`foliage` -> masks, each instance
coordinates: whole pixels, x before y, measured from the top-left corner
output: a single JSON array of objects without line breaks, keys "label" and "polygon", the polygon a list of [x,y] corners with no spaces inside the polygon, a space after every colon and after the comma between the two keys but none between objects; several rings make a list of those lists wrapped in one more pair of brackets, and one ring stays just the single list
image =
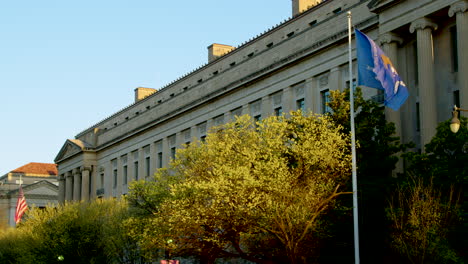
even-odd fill
[{"label": "foliage", "polygon": [[[426,153],[418,153],[410,152],[405,154],[404,157],[408,165],[408,171],[412,174],[422,179],[426,182],[433,181],[434,185],[438,187],[444,196],[449,196],[451,192],[455,191],[461,198],[459,213],[462,217],[459,221],[450,222],[451,226],[447,226],[443,228],[450,228],[451,231],[448,237],[448,241],[451,247],[457,250],[459,256],[464,255],[466,261],[466,252],[468,248],[467,240],[465,239],[468,234],[468,226],[466,218],[468,214],[468,192],[466,191],[468,187],[468,154],[468,119],[464,117],[460,117],[461,124],[460,129],[457,134],[450,132],[450,120],[445,121],[440,123],[436,130],[436,134],[425,147]],[[401,184],[411,185],[411,182],[404,178]]]},{"label": "foliage", "polygon": [[[128,217],[127,205],[124,201],[108,200],[98,200],[91,202],[69,203],[56,207],[48,207],[44,209],[34,208],[29,210],[25,219],[18,228],[2,238],[0,244],[21,243],[19,254],[13,250],[4,263],[28,263],[32,261],[36,263],[89,263],[133,263],[139,259],[139,254],[136,242],[126,235],[124,227],[121,223]],[[2,251],[2,258],[6,255],[3,253],[9,251]]]},{"label": "foliage", "polygon": [[448,235],[453,222],[457,220],[458,202],[458,198],[454,196],[454,191],[452,190],[447,197],[443,197],[441,192],[436,189],[432,182],[425,185],[421,178],[417,180],[413,179],[412,184],[399,187],[388,209],[388,215],[391,221],[392,227],[392,231],[391,235],[392,241],[391,245],[397,252],[404,256],[412,263],[460,263],[456,253],[450,246],[448,242]]},{"label": "foliage", "polygon": [[[327,224],[321,221],[322,215],[333,207],[337,196],[343,193],[340,187],[345,183],[350,170],[349,139],[327,118],[315,116],[304,117],[299,113],[292,113],[291,118],[271,117],[257,123],[247,116],[240,117],[236,121],[217,128],[208,135],[206,142],[194,143],[179,151],[168,169],[160,170],[156,175],[156,184],[151,182],[146,192],[151,195],[128,196],[134,205],[144,200],[142,208],[151,208],[155,225],[146,228],[167,231],[157,234],[153,241],[172,241],[164,246],[175,254],[194,254],[200,256],[205,263],[212,263],[216,257],[238,257],[259,263],[269,263],[273,261],[293,263],[310,262],[320,238],[320,232]],[[157,184],[171,178],[177,179],[166,186]],[[140,190],[145,189],[137,184],[134,189]],[[145,206],[146,201],[152,201],[150,206]]]},{"label": "foliage", "polygon": [[425,147],[425,153],[417,153],[411,152],[405,155],[405,157],[409,165],[409,169],[413,174],[428,178],[434,178],[435,183],[448,187],[454,184],[467,186],[468,180],[468,166],[463,166],[468,163],[468,118],[460,117],[461,125],[457,134],[450,131],[450,120],[442,122],[437,126],[436,134]]},{"label": "foliage", "polygon": [[[354,92],[355,125],[357,174],[358,182],[359,215],[360,243],[362,251],[367,253],[362,255],[363,262],[375,263],[382,262],[386,253],[383,252],[387,227],[385,215],[385,208],[388,195],[392,192],[395,179],[391,176],[401,153],[413,144],[401,144],[395,133],[395,124],[386,121],[384,107],[371,100],[364,100],[361,89],[357,88]],[[350,133],[350,115],[349,88],[342,92],[337,90],[330,92],[330,101],[328,105],[332,111],[328,114],[334,121],[342,126],[345,133]],[[348,237],[353,235],[346,233],[350,228],[344,230],[338,226],[336,230],[336,236],[343,234]],[[351,206],[351,199],[347,199],[344,204]],[[347,221],[352,221],[350,215]]]}]

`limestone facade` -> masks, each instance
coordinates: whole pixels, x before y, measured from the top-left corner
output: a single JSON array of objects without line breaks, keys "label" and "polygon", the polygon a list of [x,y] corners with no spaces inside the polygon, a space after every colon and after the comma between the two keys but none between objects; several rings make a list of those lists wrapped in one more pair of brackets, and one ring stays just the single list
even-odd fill
[{"label": "limestone facade", "polygon": [[[84,200],[100,197],[117,197],[128,192],[128,184],[134,179],[147,179],[160,167],[166,166],[181,145],[204,137],[210,128],[233,119],[235,115],[249,114],[258,119],[274,114],[300,109],[322,114],[328,110],[325,104],[329,90],[349,88],[347,28],[347,12],[351,10],[354,25],[381,45],[408,86],[410,97],[398,111],[387,110],[387,118],[397,125],[397,134],[401,136],[403,142],[415,142],[418,148],[424,151],[423,147],[434,136],[436,124],[449,118],[454,104],[467,108],[468,102],[468,55],[462,44],[467,38],[468,19],[466,14],[467,0],[329,0],[325,1],[293,0],[293,18],[272,27],[254,38],[235,48],[223,44],[228,52],[219,56],[209,55],[209,62],[121,110],[66,141],[56,158],[59,171],[59,200]],[[374,89],[364,89],[364,96],[379,99],[380,94]],[[355,65],[356,54],[353,41],[353,60]],[[304,5],[310,8],[304,11],[298,9]]]}]

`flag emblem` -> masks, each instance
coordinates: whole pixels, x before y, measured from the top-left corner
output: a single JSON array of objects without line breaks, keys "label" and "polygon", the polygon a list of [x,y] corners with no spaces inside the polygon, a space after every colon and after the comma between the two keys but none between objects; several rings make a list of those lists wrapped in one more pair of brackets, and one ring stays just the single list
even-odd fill
[{"label": "flag emblem", "polygon": [[17,203],[16,205],[15,218],[15,223],[18,224],[21,220],[22,217],[24,213],[28,208],[27,205],[21,185],[20,185]]},{"label": "flag emblem", "polygon": [[401,79],[388,56],[366,35],[355,28],[357,54],[358,74],[358,85],[377,89],[385,91],[384,101],[384,105],[393,109],[394,110],[398,110],[408,97],[408,93],[406,85]]}]

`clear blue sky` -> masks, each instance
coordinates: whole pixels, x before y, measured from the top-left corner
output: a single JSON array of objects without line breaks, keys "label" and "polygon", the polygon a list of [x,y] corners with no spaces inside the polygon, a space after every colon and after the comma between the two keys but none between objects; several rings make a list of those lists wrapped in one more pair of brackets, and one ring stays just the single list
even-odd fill
[{"label": "clear blue sky", "polygon": [[133,89],[140,86],[159,88],[207,62],[207,46],[216,43],[237,46],[277,24],[291,16],[291,0],[242,0],[238,1],[208,0],[195,1],[121,0],[15,0],[0,2],[0,123],[0,176],[29,162],[42,162],[51,163],[67,138],[73,138],[78,133],[133,102]]}]

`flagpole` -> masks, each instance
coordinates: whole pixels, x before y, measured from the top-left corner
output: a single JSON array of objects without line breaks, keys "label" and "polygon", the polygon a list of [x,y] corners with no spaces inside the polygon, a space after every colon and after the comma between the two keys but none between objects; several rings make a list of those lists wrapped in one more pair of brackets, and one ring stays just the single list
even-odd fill
[{"label": "flagpole", "polygon": [[357,184],[356,159],[355,135],[354,112],[353,76],[352,63],[351,45],[352,33],[352,25],[351,20],[352,16],[351,11],[348,11],[348,48],[349,70],[350,104],[350,112],[351,134],[352,162],[352,177],[353,199],[353,212],[354,234],[355,263],[356,264],[360,264],[359,247],[359,239],[358,216],[358,207]]}]

